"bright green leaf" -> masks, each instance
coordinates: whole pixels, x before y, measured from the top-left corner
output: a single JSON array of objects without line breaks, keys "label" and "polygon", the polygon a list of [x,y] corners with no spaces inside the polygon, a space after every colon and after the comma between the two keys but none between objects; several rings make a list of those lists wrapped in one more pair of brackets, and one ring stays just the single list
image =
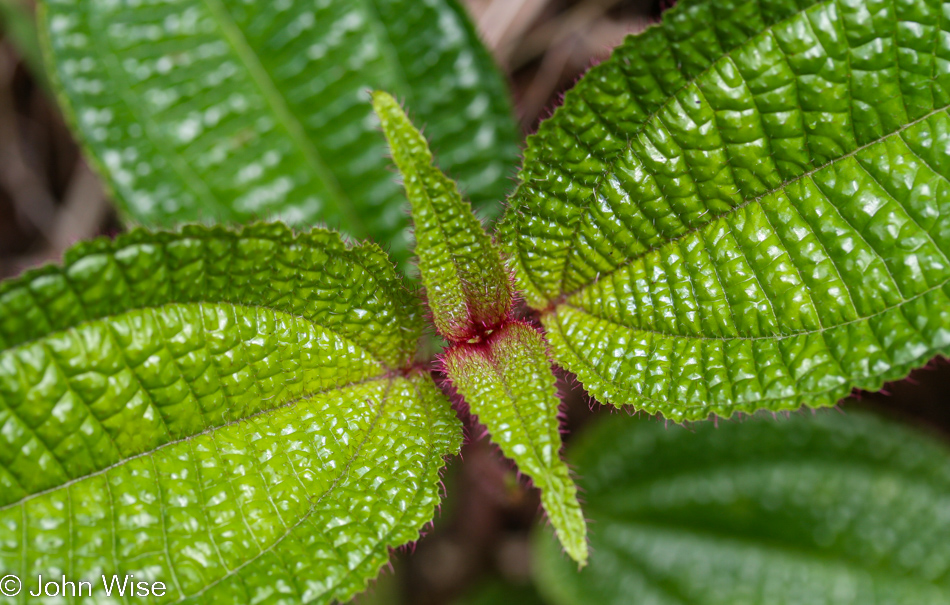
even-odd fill
[{"label": "bright green leaf", "polygon": [[921,434],[868,416],[827,413],[816,416],[793,416],[789,421],[753,420],[744,423],[700,424],[688,429],[616,417],[590,430],[571,453],[581,475],[591,527],[591,565],[578,574],[550,538],[538,541],[536,573],[539,588],[555,605],[627,605],[631,603],[658,605],[882,605],[950,603],[950,525],[945,521],[950,504],[950,450]]},{"label": "bright green leaf", "polygon": [[561,441],[557,416],[559,403],[545,341],[532,327],[508,320],[512,301],[509,280],[499,252],[458,192],[455,183],[434,166],[426,141],[390,94],[377,91],[373,101],[403,178],[412,209],[420,271],[436,328],[452,344],[444,355],[444,370],[475,416],[488,428],[493,440],[541,490],[542,502],[567,551],[581,566],[587,561],[586,528],[569,471],[559,457]]},{"label": "bright green leaf", "polygon": [[435,325],[441,335],[453,342],[465,342],[497,326],[507,319],[512,302],[510,279],[499,252],[468,204],[462,198],[455,183],[435,166],[425,138],[412,124],[395,99],[387,93],[377,91],[373,96],[373,104],[391,148],[394,160],[402,175],[411,207],[419,269]]},{"label": "bright green leaf", "polygon": [[460,428],[447,401],[428,375],[410,369],[421,327],[416,301],[404,289],[386,255],[375,246],[347,247],[335,233],[317,230],[295,236],[282,225],[257,225],[238,231],[189,226],[180,233],[134,232],[116,239],[83,243],[67,253],[63,268],[48,266],[0,286],[0,568],[23,578],[50,577],[100,582],[99,575],[126,574],[168,586],[164,602],[235,603],[282,597],[294,602],[328,603],[357,593],[388,559],[389,549],[415,539],[438,503],[438,473],[444,457],[458,450]]},{"label": "bright green leaf", "polygon": [[546,345],[538,332],[526,324],[514,322],[507,324],[489,337],[487,341],[474,345],[460,345],[449,350],[444,356],[445,371],[477,419],[488,428],[493,442],[499,445],[503,454],[517,463],[519,471],[529,476],[541,491],[542,504],[566,552],[582,567],[587,561],[586,523],[577,499],[577,490],[567,466],[560,458],[561,439],[557,414],[559,403]]},{"label": "bright green leaf", "polygon": [[105,0],[41,0],[40,21],[54,75],[75,128],[111,186],[117,202],[133,221],[162,226],[198,219],[242,222],[255,217],[276,217],[301,226],[323,221],[357,237],[371,237],[391,248],[398,260],[408,258],[404,199],[387,166],[384,141],[368,102],[367,90],[385,87],[407,100],[426,124],[445,168],[464,185],[476,206],[494,213],[509,188],[508,179],[518,152],[518,136],[503,80],[457,0],[330,0],[322,3],[311,0],[144,0],[136,3]]},{"label": "bright green leaf", "polygon": [[726,5],[738,18],[702,28],[693,19],[718,13],[711,3],[693,2],[671,12],[668,24],[629,41],[609,61],[591,72],[529,146],[523,180],[502,230],[530,304],[540,311],[557,360],[576,375],[595,398],[618,405],[628,404],[678,420],[766,408],[774,410],[833,404],[855,387],[874,390],[950,348],[950,115],[950,25],[938,0],[798,2],[809,10],[791,14],[788,0],[734,0]]}]

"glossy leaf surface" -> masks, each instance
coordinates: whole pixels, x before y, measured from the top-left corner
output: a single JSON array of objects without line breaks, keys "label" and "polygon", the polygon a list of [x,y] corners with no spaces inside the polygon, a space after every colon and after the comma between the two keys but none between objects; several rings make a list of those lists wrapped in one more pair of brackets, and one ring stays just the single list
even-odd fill
[{"label": "glossy leaf surface", "polygon": [[677,421],[765,408],[773,410],[832,404],[856,387],[874,390],[950,348],[950,181],[950,36],[945,4],[934,0],[797,2],[808,9],[795,14],[793,1],[726,2],[739,20],[701,27],[693,20],[719,12],[712,3],[692,2],[670,12],[668,24],[632,40],[588,76],[529,146],[522,183],[502,231],[530,304],[540,311],[556,357],[599,400],[659,412]]},{"label": "glossy leaf surface", "polygon": [[816,416],[793,416],[790,421],[756,420],[740,423],[701,423],[687,429],[615,417],[591,430],[571,453],[585,489],[585,509],[591,520],[591,564],[579,574],[559,551],[555,541],[545,536],[538,541],[536,577],[539,587],[553,605],[629,605],[738,605],[891,605],[915,603],[934,605],[950,603],[950,563],[946,548],[950,535],[945,518],[950,495],[950,453],[944,446],[917,432],[861,414],[844,416],[830,412]]},{"label": "glossy leaf surface", "polygon": [[364,587],[388,558],[389,549],[415,539],[438,503],[438,473],[444,457],[458,450],[460,428],[447,401],[428,375],[408,371],[421,329],[414,305],[385,255],[376,246],[347,247],[335,233],[318,230],[295,236],[282,225],[256,225],[239,231],[190,227],[179,233],[134,232],[113,241],[96,240],[70,250],[62,267],[46,267],[0,286],[0,566],[24,579],[44,576],[99,580],[100,574],[128,574],[167,585],[164,602],[253,602],[283,598],[295,603],[344,600]]},{"label": "glossy leaf surface", "polygon": [[436,167],[426,140],[414,126],[394,98],[387,93],[376,92],[372,100],[391,148],[394,160],[402,176],[411,208],[418,266],[435,326],[443,337],[452,342],[465,342],[497,326],[507,319],[512,303],[511,282],[498,250],[467,202],[463,200],[455,183]]},{"label": "glossy leaf surface", "polygon": [[307,227],[319,221],[388,245],[399,259],[407,258],[403,197],[387,168],[384,142],[365,92],[379,87],[394,91],[417,111],[450,174],[459,179],[477,207],[494,210],[509,188],[508,180],[517,152],[517,133],[503,81],[457,0],[264,1],[224,0],[145,0],[136,3],[105,0],[42,0],[40,17],[55,76],[74,125],[111,185],[117,201],[133,221],[162,226],[195,219],[244,222],[250,218],[277,218]]},{"label": "glossy leaf surface", "polygon": [[585,520],[577,499],[577,490],[567,466],[560,458],[561,440],[558,417],[559,401],[546,345],[538,332],[528,325],[515,322],[504,325],[484,342],[476,345],[460,345],[449,350],[443,358],[446,373],[474,416],[487,427],[492,439],[501,449],[503,454],[515,462],[520,472],[529,476],[540,490],[542,503],[564,549],[580,566],[586,565],[588,555]]}]

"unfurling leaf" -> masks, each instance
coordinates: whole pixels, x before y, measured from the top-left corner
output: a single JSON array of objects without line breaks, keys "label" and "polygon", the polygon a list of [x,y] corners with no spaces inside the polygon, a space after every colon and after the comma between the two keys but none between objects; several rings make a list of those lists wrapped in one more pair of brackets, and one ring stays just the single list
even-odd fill
[{"label": "unfurling leaf", "polygon": [[532,327],[510,320],[511,286],[499,252],[457,190],[456,185],[435,167],[425,140],[392,97],[385,93],[375,93],[373,100],[410,198],[420,272],[436,327],[451,344],[444,355],[444,370],[471,410],[488,429],[494,441],[541,490],[542,502],[567,552],[582,566],[587,560],[586,529],[569,471],[559,456],[561,442],[558,418],[558,400],[546,343]]},{"label": "unfurling leaf", "polygon": [[550,538],[539,536],[535,557],[537,585],[552,605],[627,605],[634,602],[655,605],[773,605],[798,603],[837,605],[950,604],[950,560],[947,556],[950,529],[946,519],[950,494],[950,450],[915,431],[865,415],[824,413],[774,421],[771,417],[739,423],[699,423],[687,429],[615,417],[583,434],[569,455],[581,475],[591,527],[591,563],[581,574],[572,569]]},{"label": "unfurling leaf", "polygon": [[746,411],[832,405],[854,387],[874,390],[950,348],[950,46],[943,2],[732,0],[728,2],[688,2],[668,13],[663,24],[628,42],[586,76],[529,144],[521,182],[501,231],[529,304],[540,311],[556,360],[575,374],[596,399],[618,405],[629,404],[679,421]]},{"label": "unfurling leaf", "polygon": [[446,168],[462,182],[476,206],[494,215],[507,191],[518,152],[518,136],[505,83],[458,0],[326,0],[144,0],[133,2],[106,0],[40,0],[39,21],[55,81],[75,129],[111,187],[118,204],[133,221],[161,227],[194,220],[242,221],[275,217],[296,225],[329,224],[359,238],[372,237],[389,247],[398,261],[409,259],[403,196],[386,169],[385,144],[367,101],[366,90],[389,88],[409,100],[426,122]]},{"label": "unfurling leaf", "polygon": [[488,430],[505,455],[516,462],[520,471],[529,476],[541,491],[542,503],[565,551],[581,566],[585,565],[588,557],[585,520],[577,499],[577,491],[566,465],[560,458],[561,439],[557,411],[559,402],[546,346],[540,334],[528,325],[511,321],[481,343],[460,345],[452,348],[444,356],[445,369],[453,384],[468,404],[471,411]]},{"label": "unfurling leaf", "polygon": [[415,127],[392,96],[382,91],[373,94],[373,104],[391,148],[394,160],[402,175],[410,204],[415,235],[419,269],[435,325],[441,335],[451,342],[467,342],[493,330],[507,320],[512,302],[511,283],[498,251],[468,204],[462,198],[455,183],[435,166],[426,140]]},{"label": "unfurling leaf", "polygon": [[114,241],[96,240],[68,251],[63,268],[49,266],[0,285],[0,568],[24,578],[44,576],[86,580],[113,573],[166,584],[165,602],[246,603],[281,597],[296,601],[324,603],[346,599],[362,589],[388,559],[389,549],[418,538],[419,527],[431,520],[438,499],[438,475],[444,457],[458,450],[460,429],[447,401],[428,375],[410,370],[422,317],[386,257],[376,246],[347,247],[337,235],[320,229],[295,236],[281,225],[257,225],[238,231],[189,227],[178,233],[133,232]]}]

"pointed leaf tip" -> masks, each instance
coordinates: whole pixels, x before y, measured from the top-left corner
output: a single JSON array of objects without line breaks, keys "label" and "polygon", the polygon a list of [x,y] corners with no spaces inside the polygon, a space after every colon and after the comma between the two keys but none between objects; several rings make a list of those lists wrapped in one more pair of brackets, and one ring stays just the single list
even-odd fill
[{"label": "pointed leaf tip", "polygon": [[585,520],[577,498],[577,490],[567,466],[560,458],[561,440],[558,412],[559,403],[546,345],[541,335],[529,325],[512,321],[489,335],[485,341],[477,344],[461,344],[451,348],[444,356],[445,369],[453,384],[465,400],[473,414],[485,425],[504,454],[516,462],[520,471],[529,476],[541,491],[542,504],[566,553],[582,567],[586,565],[588,554]]},{"label": "pointed leaf tip", "polygon": [[390,146],[393,158],[403,178],[414,224],[418,264],[435,325],[441,335],[453,343],[480,341],[491,331],[506,321],[512,304],[511,281],[498,249],[486,233],[467,202],[463,200],[455,183],[437,168],[425,138],[413,125],[397,101],[388,92],[372,92],[372,102]]},{"label": "pointed leaf tip", "polygon": [[[905,65],[946,65],[941,44],[925,43],[895,50],[894,34],[916,10],[915,24],[938,20],[940,2],[789,2],[785,0],[690,0],[668,11],[660,24],[628,39],[570,90],[562,107],[528,140],[519,188],[496,235],[512,260],[526,303],[540,311],[557,363],[572,372],[597,401],[657,413],[677,422],[765,410],[776,411],[834,405],[856,388],[875,391],[939,355],[950,355],[950,197],[945,194],[950,173],[950,73],[946,68],[921,70],[909,85]],[[699,53],[696,40],[717,41]],[[810,75],[817,64],[825,70],[820,78]]]}]

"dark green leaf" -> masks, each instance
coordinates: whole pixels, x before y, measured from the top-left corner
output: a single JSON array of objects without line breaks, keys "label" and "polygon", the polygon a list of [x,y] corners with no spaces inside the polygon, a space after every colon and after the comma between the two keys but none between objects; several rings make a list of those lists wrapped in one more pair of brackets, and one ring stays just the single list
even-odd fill
[{"label": "dark green leaf", "polygon": [[408,257],[402,194],[387,168],[384,141],[369,104],[368,90],[378,88],[395,92],[413,107],[427,129],[447,171],[460,181],[477,207],[493,211],[507,192],[509,173],[517,153],[517,134],[503,81],[457,0],[331,0],[193,0],[122,2],[107,0],[41,0],[40,21],[62,98],[78,132],[110,183],[117,201],[133,221],[164,226],[190,220],[244,221],[254,217],[276,217],[302,226],[324,221],[360,238],[370,236],[390,247],[400,260]]},{"label": "dark green leaf", "polygon": [[950,450],[921,434],[868,416],[829,413],[816,416],[793,416],[789,421],[753,420],[744,423],[700,424],[690,429],[615,417],[586,433],[571,454],[581,476],[586,499],[585,510],[591,520],[591,563],[582,573],[577,573],[549,537],[538,541],[537,561],[538,587],[556,605],[791,605],[950,604],[950,523]]}]

